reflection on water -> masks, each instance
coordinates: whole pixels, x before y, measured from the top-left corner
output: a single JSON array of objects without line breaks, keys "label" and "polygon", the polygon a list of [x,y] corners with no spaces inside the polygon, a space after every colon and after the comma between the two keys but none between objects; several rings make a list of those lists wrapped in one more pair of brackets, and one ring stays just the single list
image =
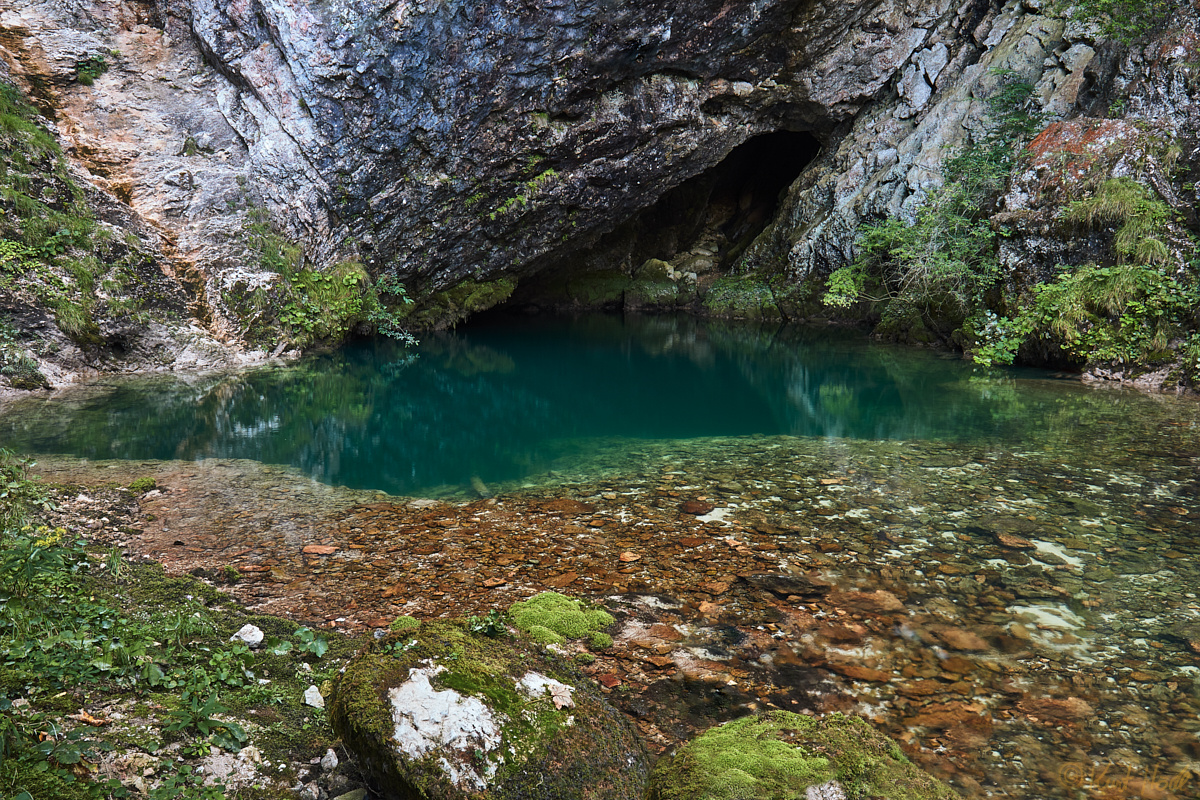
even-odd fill
[{"label": "reflection on water", "polygon": [[51,399],[14,403],[0,419],[0,443],[19,450],[70,454],[95,459],[165,459],[242,458],[294,466],[327,483],[413,494],[441,487],[520,480],[546,469],[555,457],[606,437],[665,439],[768,434],[866,439],[1035,440],[1078,429],[1081,417],[1119,416],[1130,397],[1096,392],[1034,372],[1007,372],[1002,379],[979,377],[971,364],[946,355],[872,344],[855,332],[824,328],[735,325],[684,318],[591,316],[495,322],[427,336],[415,353],[386,342],[372,342],[305,359],[297,365],[196,380],[166,378],[112,381]]}]

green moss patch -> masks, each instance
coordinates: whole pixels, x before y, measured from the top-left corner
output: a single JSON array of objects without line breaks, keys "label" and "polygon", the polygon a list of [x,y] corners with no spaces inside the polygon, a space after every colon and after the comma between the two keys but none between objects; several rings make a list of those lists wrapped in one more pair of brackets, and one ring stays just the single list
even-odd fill
[{"label": "green moss patch", "polygon": [[703,307],[706,313],[721,317],[753,319],[779,319],[781,314],[770,286],[760,277],[748,276],[725,276],[717,280],[710,288],[703,301]]},{"label": "green moss patch", "polygon": [[559,637],[574,639],[583,638],[594,632],[604,630],[614,623],[614,618],[603,609],[588,609],[581,601],[553,592],[544,592],[527,600],[514,603],[509,609],[515,626],[540,641],[547,638],[547,631]]},{"label": "green moss patch", "polygon": [[406,631],[415,629],[420,627],[421,622],[412,616],[402,615],[396,618],[389,626],[389,630],[394,631]]},{"label": "green moss patch", "polygon": [[516,287],[515,280],[503,278],[494,281],[482,282],[468,279],[449,289],[431,295],[417,301],[415,309],[404,319],[405,323],[415,329],[439,329],[452,327],[469,316],[497,305],[508,299]]},{"label": "green moss patch", "polygon": [[652,773],[648,798],[655,800],[789,800],[805,796],[807,788],[837,780],[849,798],[885,797],[891,800],[929,800],[957,797],[950,788],[920,771],[903,754],[896,744],[859,718],[833,714],[820,719],[777,710],[764,715],[743,718],[712,728],[680,749],[673,757],[661,760]]}]

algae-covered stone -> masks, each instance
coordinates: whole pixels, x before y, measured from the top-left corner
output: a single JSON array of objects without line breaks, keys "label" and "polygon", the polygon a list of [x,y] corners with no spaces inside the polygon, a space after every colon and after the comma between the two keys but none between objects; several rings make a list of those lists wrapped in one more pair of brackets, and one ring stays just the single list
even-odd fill
[{"label": "algae-covered stone", "polygon": [[417,329],[442,329],[452,327],[469,316],[497,305],[508,299],[517,284],[513,279],[504,278],[485,282],[465,280],[448,289],[418,300],[415,306],[404,319],[405,325]]},{"label": "algae-covered stone", "polygon": [[418,629],[390,633],[353,661],[337,681],[329,701],[331,722],[348,749],[356,754],[369,775],[376,795],[386,800],[479,798],[546,800],[641,800],[648,769],[645,754],[628,723],[568,661],[540,652],[533,643],[520,639],[495,639],[471,633],[457,624],[425,621]]},{"label": "algae-covered stone", "polygon": [[761,716],[746,717],[714,727],[681,748],[673,757],[661,759],[651,777],[648,800],[792,800],[807,797],[883,798],[890,800],[938,800],[958,797],[949,787],[922,772],[905,757],[896,744],[859,718],[833,714],[820,719],[777,710]]},{"label": "algae-covered stone", "polygon": [[753,276],[724,276],[713,283],[703,301],[703,307],[706,312],[714,316],[752,319],[779,319],[781,314],[770,286],[763,279]]}]

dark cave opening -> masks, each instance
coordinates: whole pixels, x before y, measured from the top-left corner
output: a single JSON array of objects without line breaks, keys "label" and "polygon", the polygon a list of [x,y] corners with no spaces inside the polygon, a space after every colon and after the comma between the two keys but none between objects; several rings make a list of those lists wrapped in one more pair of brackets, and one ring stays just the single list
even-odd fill
[{"label": "dark cave opening", "polygon": [[626,269],[634,270],[649,257],[669,261],[697,246],[703,251],[713,251],[715,269],[726,271],[771,221],[776,212],[782,195],[819,153],[821,143],[809,132],[777,131],[754,137],[736,147],[718,164],[665,193],[659,200],[601,239],[590,251],[602,256],[607,249],[624,256]]},{"label": "dark cave opening", "polygon": [[[735,148],[722,162],[708,172],[691,180],[710,184],[706,211],[707,223],[718,230],[735,250],[743,250],[766,226],[774,216],[783,192],[790,186],[819,152],[820,145],[810,133],[779,131],[754,137]],[[675,191],[684,190],[686,183]]]},{"label": "dark cave opening", "polygon": [[753,137],[731,150],[719,163],[664,193],[656,202],[582,248],[525,278],[505,307],[532,310],[550,307],[604,307],[628,305],[621,292],[584,290],[580,284],[607,275],[610,286],[623,275],[632,280],[652,258],[670,265],[671,273],[686,276],[693,286],[702,286],[733,269],[747,249],[775,217],[783,194],[817,156],[822,145],[813,134],[806,132],[778,131]]}]

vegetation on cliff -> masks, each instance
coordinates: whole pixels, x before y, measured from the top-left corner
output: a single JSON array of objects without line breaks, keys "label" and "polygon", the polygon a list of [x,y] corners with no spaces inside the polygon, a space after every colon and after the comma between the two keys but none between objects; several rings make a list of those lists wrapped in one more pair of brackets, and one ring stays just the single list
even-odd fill
[{"label": "vegetation on cliff", "polygon": [[[1010,78],[989,101],[988,126],[943,164],[943,185],[929,192],[912,219],[892,218],[862,226],[857,260],[829,275],[824,303],[878,319],[875,334],[909,341],[950,343],[968,351],[981,364],[1010,364],[1016,359],[1045,364],[1110,365],[1126,374],[1170,368],[1170,384],[1192,384],[1200,374],[1200,288],[1197,284],[1198,240],[1155,187],[1153,170],[1158,169],[1168,181],[1180,181],[1178,145],[1135,129],[1132,135],[1146,151],[1137,174],[1115,174],[1115,145],[1099,156],[1090,154],[1071,193],[1077,200],[1048,207],[1043,213],[1060,238],[1087,245],[1075,263],[1060,263],[1048,277],[1036,276],[1036,264],[1023,265],[1024,275],[1003,259],[1003,244],[1023,221],[1021,212],[1007,212],[1003,204],[1021,173],[1030,171],[1030,140],[1044,136],[1045,118],[1038,112],[1031,85]],[[1131,33],[1144,32],[1162,9],[1152,3],[1143,16],[1130,16]],[[1042,162],[1082,160],[1074,149],[1042,153]]]},{"label": "vegetation on cliff", "polygon": [[0,81],[0,300],[6,309],[0,316],[0,374],[15,388],[35,388],[46,383],[32,355],[51,355],[63,345],[46,329],[51,324],[71,342],[85,348],[108,344],[101,329],[102,323],[128,321],[141,326],[152,319],[178,315],[185,306],[177,288],[167,280],[138,236],[98,220],[86,187],[74,175],[58,143],[42,123],[41,115],[14,86]]}]

